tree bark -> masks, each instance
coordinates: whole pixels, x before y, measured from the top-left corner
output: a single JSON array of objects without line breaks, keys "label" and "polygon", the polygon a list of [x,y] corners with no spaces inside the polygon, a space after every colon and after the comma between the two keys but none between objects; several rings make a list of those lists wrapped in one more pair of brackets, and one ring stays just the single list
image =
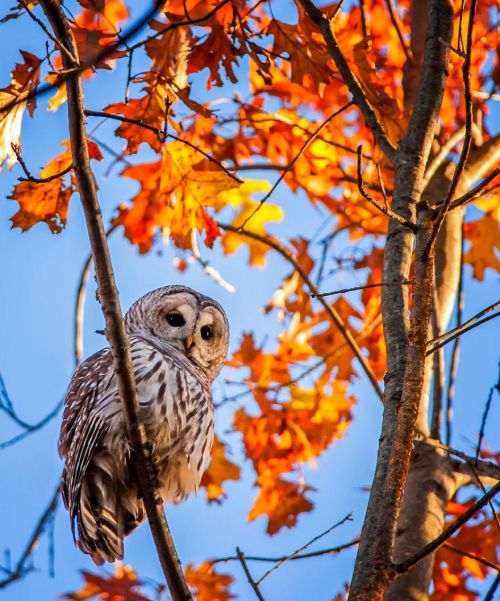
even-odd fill
[{"label": "tree bark", "polygon": [[[461,485],[468,483],[470,479],[456,471],[453,460],[441,451],[423,443],[417,443],[413,452],[411,466],[405,489],[398,528],[394,559],[396,563],[406,560],[427,544],[441,534],[446,516],[446,506]],[[437,241],[435,263],[435,280],[437,303],[437,319],[439,334],[447,329],[457,295],[460,273],[461,235],[464,210],[458,209],[448,214]],[[434,563],[434,554],[430,554],[390,585],[385,595],[385,601],[427,601]],[[500,135],[472,151],[456,192],[458,196],[466,192],[476,180],[481,179],[493,169],[500,160]],[[433,177],[422,198],[435,205],[446,194],[455,168],[454,163],[446,163]],[[432,361],[430,356],[426,366],[423,397],[420,404],[417,426],[418,431],[426,436],[429,429],[429,394],[433,371]]]},{"label": "tree bark", "polygon": [[[410,322],[407,287],[391,287],[382,291],[382,309],[386,347],[388,351],[383,423],[376,468],[351,585],[350,598],[359,601],[377,601],[389,582],[387,569],[392,559],[403,489],[408,472],[419,405],[424,383],[426,341],[432,305],[433,273],[433,245],[429,246],[432,232],[432,216],[425,204],[419,203],[418,209],[415,257],[415,274],[412,300],[413,310]],[[421,196],[423,176],[434,135],[447,77],[449,44],[451,38],[453,19],[453,8],[448,0],[430,0],[428,15],[428,28],[422,73],[407,133],[396,153],[395,168],[395,181],[392,209],[407,219],[414,219]],[[403,281],[408,279],[413,247],[413,236],[411,231],[392,220],[389,227],[384,256],[383,281]]]}]

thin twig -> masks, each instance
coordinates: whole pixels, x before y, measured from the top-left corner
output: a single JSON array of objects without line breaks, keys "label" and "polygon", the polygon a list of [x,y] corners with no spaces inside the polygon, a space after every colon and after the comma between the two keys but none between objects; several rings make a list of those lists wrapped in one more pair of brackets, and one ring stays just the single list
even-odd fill
[{"label": "thin twig", "polygon": [[259,589],[258,585],[253,578],[246,562],[244,554],[241,551],[239,547],[236,547],[236,551],[238,559],[240,562],[250,585],[254,591],[256,596],[260,601],[265,601]]},{"label": "thin twig", "polygon": [[18,416],[8,393],[2,376],[0,372],[0,410],[7,414],[19,427],[23,428],[24,431],[17,435],[0,443],[0,450],[4,449],[17,443],[37,431],[41,429],[55,417],[58,415],[63,404],[63,400],[60,400],[50,412],[44,417],[34,424],[27,423]]},{"label": "thin twig", "polygon": [[475,463],[477,464],[480,456],[482,444],[485,432],[488,417],[495,389],[500,394],[500,364],[499,369],[498,379],[496,384],[490,388],[489,394],[483,411],[478,439],[475,456]]},{"label": "thin twig", "polygon": [[[95,56],[90,59],[75,66],[70,67],[58,72],[58,77],[56,82],[43,84],[32,90],[27,94],[17,98],[0,108],[0,114],[8,112],[19,103],[24,102],[43,95],[61,86],[70,78],[81,73],[87,69],[92,67],[108,57],[121,45],[141,30],[146,23],[156,15],[165,2],[165,0],[156,0],[151,8],[126,31],[115,43],[107,45]],[[176,24],[178,26],[187,25],[191,24],[183,22]],[[69,56],[66,57],[72,62]]]},{"label": "thin twig", "polygon": [[217,225],[222,229],[254,239],[274,249],[290,263],[298,273],[308,288],[311,294],[315,294],[338,329],[348,345],[360,363],[363,370],[370,381],[378,397],[382,400],[383,395],[376,377],[368,362],[362,353],[357,343],[340,315],[333,306],[320,296],[320,292],[314,283],[309,277],[302,267],[289,250],[284,247],[277,241],[247,230],[243,230],[239,227],[234,225],[217,222]]},{"label": "thin twig", "polygon": [[1,568],[3,572],[7,573],[7,577],[0,581],[0,589],[4,588],[14,582],[23,578],[26,573],[30,571],[32,567],[27,565],[28,560],[30,559],[37,546],[40,539],[51,520],[57,508],[59,496],[59,484],[58,484],[47,507],[41,516],[27,544],[14,569]]},{"label": "thin twig", "polygon": [[[500,301],[497,301],[481,311],[465,322],[453,329],[439,336],[427,341],[427,346],[432,346],[427,351],[427,355],[431,354],[435,351],[464,333],[500,315],[500,312],[489,314],[500,306]],[[482,318],[485,314],[487,317]]]},{"label": "thin twig", "polygon": [[467,193],[453,201],[450,206],[449,210],[452,210],[458,207],[462,206],[483,195],[490,192],[499,185],[496,185],[489,189],[485,191],[486,186],[496,177],[500,174],[500,168],[496,168],[480,182],[473,188]]},{"label": "thin twig", "polygon": [[487,592],[485,597],[483,601],[494,601],[494,599],[495,593],[500,584],[500,572],[498,572],[491,586]]},{"label": "thin twig", "polygon": [[[433,358],[434,362],[433,369],[433,397],[431,421],[431,428],[430,433],[432,438],[441,439],[441,432],[443,408],[443,396],[445,381],[445,362],[444,349],[440,348],[435,354]],[[439,335],[439,321],[438,317],[439,309],[439,301],[436,284],[433,291],[434,303],[432,314],[432,327],[434,336]]]},{"label": "thin twig", "polygon": [[319,9],[309,0],[299,0],[305,11],[314,23],[320,28],[330,53],[336,65],[354,100],[364,117],[368,126],[371,130],[377,143],[388,158],[392,161],[395,156],[396,148],[389,139],[385,130],[368,100],[358,79],[351,69],[337,41],[333,27],[333,22],[335,15],[329,17]]},{"label": "thin twig", "polygon": [[106,118],[136,125],[137,126],[152,131],[157,137],[159,142],[164,142],[165,137],[171,139],[178,141],[188,146],[198,152],[210,161],[217,165],[220,168],[230,177],[238,183],[242,184],[242,181],[232,173],[218,160],[192,143],[175,135],[167,133],[166,136],[163,131],[153,126],[147,124],[142,121],[115,114],[99,111],[85,110],[85,114],[86,116]]},{"label": "thin twig", "polygon": [[326,126],[330,121],[353,105],[352,101],[346,104],[338,110],[336,111],[320,124],[310,135],[307,140],[303,143],[301,147],[293,158],[282,172],[277,180],[267,194],[260,200],[258,205],[250,215],[244,220],[240,226],[240,228],[244,228],[248,222],[249,222],[268,200],[276,189],[293,167],[296,162],[309,145],[315,138],[322,128]]},{"label": "thin twig", "polygon": [[[453,404],[455,388],[455,382],[458,368],[460,349],[460,337],[457,337],[454,341],[451,356],[450,368],[449,369],[445,411],[446,411],[445,428],[445,441],[448,446],[451,444],[453,415]],[[456,323],[458,327],[462,321],[463,316],[464,304],[464,225],[462,221],[461,232],[461,242],[460,271],[457,298]]]},{"label": "thin twig", "polygon": [[312,298],[320,297],[324,297],[338,294],[342,294],[360,290],[379,287],[386,286],[395,286],[410,285],[413,283],[410,281],[404,281],[400,282],[384,282],[368,284],[349,288],[340,289],[324,293],[316,294],[311,294]]},{"label": "thin twig", "polygon": [[469,466],[474,465],[479,474],[496,480],[500,480],[500,466],[490,461],[478,459],[476,462],[476,458],[449,446],[435,439],[419,435],[415,437],[415,441],[424,443],[431,446],[438,448],[446,452],[447,454],[455,456],[461,459]]},{"label": "thin twig", "polygon": [[426,169],[425,175],[422,184],[422,190],[426,189],[430,181],[448,155],[452,150],[463,138],[465,134],[465,127],[462,127],[454,133],[445,143],[441,145],[439,150],[429,163]]},{"label": "thin twig", "polygon": [[333,530],[342,525],[347,521],[352,520],[352,513],[350,513],[341,520],[329,528],[312,539],[285,558],[278,562],[267,571],[263,575],[257,582],[257,585],[259,585],[272,573],[281,567],[290,560],[299,555],[312,544],[324,536],[328,534]]},{"label": "thin twig", "polygon": [[[462,71],[464,87],[465,119],[465,132],[462,150],[446,197],[440,208],[434,224],[432,232],[427,244],[428,251],[431,249],[449,210],[461,177],[464,171],[472,143],[472,127],[473,123],[472,106],[472,99],[470,87],[470,72],[472,49],[474,20],[477,4],[477,0],[471,0],[468,23],[466,50]],[[459,18],[462,18],[462,10]],[[459,30],[461,36],[461,28]]]},{"label": "thin twig", "polygon": [[[186,583],[165,516],[161,496],[155,485],[155,479],[145,428],[139,417],[139,403],[130,350],[130,345],[123,320],[99,203],[86,142],[85,111],[81,73],[76,70],[66,79],[67,105],[71,147],[80,197],[85,215],[95,268],[98,287],[98,297],[103,309],[107,337],[111,348],[119,392],[139,485],[160,563],[174,601],[192,601],[192,596]],[[41,5],[56,35],[75,55],[78,51],[70,26],[58,0],[41,0]],[[62,57],[64,69],[74,69],[76,65],[64,53]]]},{"label": "thin twig", "polygon": [[411,66],[413,63],[413,57],[411,49],[407,45],[403,37],[401,29],[401,25],[399,17],[393,5],[392,0],[385,0],[385,3],[389,12],[391,20],[396,31],[402,48],[408,62]]},{"label": "thin twig", "polygon": [[404,561],[394,565],[392,567],[396,575],[403,574],[429,554],[435,551],[441,546],[470,519],[492,499],[500,490],[500,481],[484,495],[472,506],[456,519],[437,537],[432,541],[426,545],[411,557]]},{"label": "thin twig", "polygon": [[443,547],[457,554],[467,557],[476,561],[484,565],[497,571],[500,571],[500,566],[482,557],[476,555],[468,551],[463,550],[458,548],[451,544],[445,543]]},{"label": "thin twig", "polygon": [[[75,368],[79,365],[83,358],[84,354],[84,323],[86,292],[86,287],[90,276],[92,265],[92,254],[90,253],[84,262],[78,282],[75,304],[74,321],[74,350]],[[105,233],[107,239],[117,229],[117,225],[112,225]]]},{"label": "thin twig", "polygon": [[[351,548],[359,543],[359,538],[356,539],[338,546],[311,552],[300,554],[289,558],[292,561],[313,558],[326,555],[334,555],[339,553],[344,550]],[[288,558],[290,556],[282,556],[272,557],[264,556],[246,555],[245,557],[246,561],[252,561],[273,563],[282,561]],[[210,561],[211,564],[215,564],[224,562],[240,560],[237,556],[229,556],[225,557],[217,558]]]},{"label": "thin twig", "polygon": [[394,212],[389,208],[382,205],[367,192],[364,186],[362,176],[362,145],[359,145],[357,151],[357,180],[358,188],[362,196],[378,209],[380,211],[390,218],[394,220],[415,232],[418,230],[417,225],[409,221],[400,215]]},{"label": "thin twig", "polygon": [[69,49],[64,46],[50,31],[46,26],[33,12],[30,8],[26,0],[20,0],[23,7],[32,20],[39,25],[39,26],[44,32],[54,43],[57,48],[67,54],[67,55],[74,63],[78,62]]},{"label": "thin twig", "polygon": [[16,155],[17,159],[23,170],[27,178],[19,177],[18,180],[21,181],[30,181],[36,183],[47,183],[64,176],[68,173],[74,168],[72,163],[64,169],[57,173],[47,177],[42,178],[36,177],[32,175],[23,159],[21,154],[19,145],[12,143],[11,146],[13,150]]}]

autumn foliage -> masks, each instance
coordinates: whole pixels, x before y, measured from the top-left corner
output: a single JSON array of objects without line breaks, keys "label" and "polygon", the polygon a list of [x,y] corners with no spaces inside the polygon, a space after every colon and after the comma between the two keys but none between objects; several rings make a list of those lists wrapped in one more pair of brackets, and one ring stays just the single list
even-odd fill
[{"label": "autumn foliage", "polygon": [[[219,248],[225,255],[246,252],[250,267],[265,268],[268,255],[278,244],[294,257],[302,272],[293,269],[278,283],[264,311],[281,329],[275,340],[264,343],[254,332],[237,332],[238,344],[227,369],[243,387],[220,402],[228,404],[236,396],[246,402],[234,411],[233,425],[254,475],[255,497],[248,504],[248,520],[265,516],[265,528],[269,536],[296,525],[301,513],[313,511],[316,491],[305,479],[301,467],[310,465],[345,434],[357,400],[351,385],[368,373],[381,383],[386,369],[380,288],[365,288],[358,298],[341,294],[327,299],[330,310],[311,296],[311,280],[321,289],[330,274],[350,269],[360,285],[381,283],[384,239],[389,218],[363,195],[358,180],[381,207],[389,206],[395,173],[353,101],[321,34],[299,3],[290,3],[289,19],[275,16],[270,3],[247,0],[169,0],[125,46],[119,39],[134,22],[124,0],[82,0],[71,24],[86,81],[97,77],[109,90],[109,105],[95,108],[87,98],[89,125],[97,118],[114,127],[120,176],[134,181],[135,191],[130,198],[116,200],[112,224],[142,253],[150,253],[169,240],[177,248],[179,270],[188,269],[193,255],[209,261],[211,248]],[[397,146],[407,129],[411,111],[405,73],[412,65],[407,49],[411,30],[409,0],[398,1],[397,29],[384,0],[347,3],[337,14],[334,24],[338,44],[392,145]],[[21,152],[23,112],[36,119],[41,111],[33,92],[43,82],[51,85],[48,110],[62,111],[66,99],[60,49],[49,39],[50,61],[22,50],[19,63],[13,67],[10,83],[0,91],[0,162],[12,169]],[[60,140],[64,149],[35,176],[25,169],[9,197],[13,204],[12,227],[26,231],[42,222],[55,234],[64,231],[70,204],[78,201],[69,140]],[[470,81],[476,132],[483,142],[493,135],[485,125],[490,108],[485,99],[499,84],[498,29],[495,24],[495,0],[483,0],[476,9]],[[464,263],[478,282],[500,266],[499,176],[493,179],[466,217]],[[476,583],[491,573],[489,566],[442,546],[435,559],[432,601],[474,601]],[[440,114],[434,157],[465,124],[462,73],[463,51],[450,52],[449,78]],[[132,569],[120,566],[112,577],[83,572],[85,587],[63,598],[141,601],[146,598]],[[240,480],[241,469],[225,440],[217,437],[203,483],[208,502],[224,503],[227,482]],[[486,509],[449,541],[452,546],[497,563],[498,528]],[[208,562],[186,568],[186,577],[198,601],[231,600],[231,577],[218,571]],[[325,228],[318,235],[297,225],[289,239],[280,240],[271,233],[287,216],[287,203],[309,203],[324,216]],[[459,31],[467,26],[470,12],[456,0],[453,48],[460,49]],[[98,131],[89,134],[88,148],[93,161],[104,160]],[[331,259],[337,240],[346,240],[357,252]],[[21,1],[5,18],[29,19]],[[449,508],[450,520],[466,504],[455,501]],[[447,151],[455,161],[461,148],[458,139]],[[332,3],[323,9],[330,15],[339,7]],[[137,72],[137,56],[148,68]],[[341,329],[332,319],[332,309],[342,322]],[[366,357],[367,369],[360,367],[359,356]],[[362,171],[358,174],[358,144]],[[347,331],[360,355],[347,340]]]}]

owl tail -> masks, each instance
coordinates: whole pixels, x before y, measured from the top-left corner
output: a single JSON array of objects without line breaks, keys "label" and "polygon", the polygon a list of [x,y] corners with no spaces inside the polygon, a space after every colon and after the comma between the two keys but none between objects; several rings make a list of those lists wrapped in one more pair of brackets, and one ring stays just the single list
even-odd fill
[{"label": "owl tail", "polygon": [[116,483],[107,472],[96,467],[89,471],[82,486],[79,507],[76,517],[79,538],[77,544],[82,551],[90,555],[97,565],[102,565],[105,561],[112,562],[123,559],[124,517],[124,510],[118,497]]}]

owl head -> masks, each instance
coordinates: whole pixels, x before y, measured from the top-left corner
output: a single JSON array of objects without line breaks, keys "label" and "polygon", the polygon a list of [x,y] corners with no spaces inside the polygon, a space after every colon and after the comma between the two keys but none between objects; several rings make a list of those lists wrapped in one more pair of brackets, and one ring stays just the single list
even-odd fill
[{"label": "owl head", "polygon": [[166,341],[182,353],[211,380],[215,378],[224,364],[227,356],[229,337],[229,326],[224,310],[216,301],[187,287],[179,285],[172,285],[155,290],[143,296],[131,306],[125,317],[125,323],[128,334],[140,334],[154,337],[159,342]]}]

